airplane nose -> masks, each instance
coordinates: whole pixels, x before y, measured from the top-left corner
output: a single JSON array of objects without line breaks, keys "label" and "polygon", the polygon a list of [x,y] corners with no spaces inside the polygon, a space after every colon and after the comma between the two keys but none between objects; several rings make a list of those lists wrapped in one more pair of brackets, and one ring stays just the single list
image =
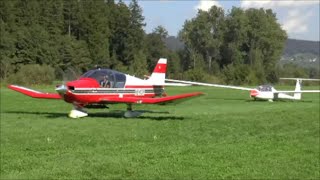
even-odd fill
[{"label": "airplane nose", "polygon": [[251,90],[250,93],[251,98],[252,97],[256,97],[258,95],[258,91],[256,90]]},{"label": "airplane nose", "polygon": [[60,94],[65,94],[67,90],[66,86],[65,85],[62,85],[58,86],[55,90]]}]

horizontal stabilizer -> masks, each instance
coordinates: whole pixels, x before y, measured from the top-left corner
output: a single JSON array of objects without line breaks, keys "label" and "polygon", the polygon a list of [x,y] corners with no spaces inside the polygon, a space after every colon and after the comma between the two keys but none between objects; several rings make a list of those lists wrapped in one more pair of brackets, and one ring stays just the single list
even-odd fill
[{"label": "horizontal stabilizer", "polygon": [[320,81],[320,79],[316,79],[304,78],[279,78],[282,80],[297,80],[310,81]]},{"label": "horizontal stabilizer", "polygon": [[320,93],[320,90],[301,90],[299,91],[276,91],[276,93]]},{"label": "horizontal stabilizer", "polygon": [[122,97],[124,98],[116,97],[109,97],[101,100],[102,102],[111,103],[127,103],[146,104],[156,104],[160,103],[169,102],[181,99],[193,97],[203,95],[203,93],[199,92],[196,92],[192,93],[182,94],[170,96],[165,97],[153,98],[132,97]]},{"label": "horizontal stabilizer", "polygon": [[37,91],[27,88],[20,86],[14,85],[10,85],[7,87],[13,90],[21,93],[34,98],[38,98],[51,99],[61,99],[61,96],[59,94],[55,93],[45,93]]}]

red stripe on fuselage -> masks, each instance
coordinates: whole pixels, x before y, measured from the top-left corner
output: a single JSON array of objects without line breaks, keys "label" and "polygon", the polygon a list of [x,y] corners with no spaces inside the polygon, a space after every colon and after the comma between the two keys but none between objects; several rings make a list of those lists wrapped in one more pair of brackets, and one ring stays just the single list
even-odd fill
[{"label": "red stripe on fuselage", "polygon": [[154,69],[153,73],[166,73],[167,64],[160,64],[158,63]]},{"label": "red stripe on fuselage", "polygon": [[68,93],[64,96],[64,100],[67,102],[72,103],[76,102],[77,103],[87,104],[94,103],[100,103],[100,102],[108,99],[108,97],[114,98],[114,97],[123,98],[129,97],[150,98],[155,97],[155,94],[153,93],[144,94],[143,96],[137,96],[137,95],[132,93],[122,94],[122,96],[120,97],[120,94],[81,94],[75,94],[70,92],[66,92]]},{"label": "red stripe on fuselage", "polygon": [[147,89],[150,88],[148,89],[153,88],[164,88],[161,86],[157,86],[143,85],[126,85],[125,88],[143,88]]}]

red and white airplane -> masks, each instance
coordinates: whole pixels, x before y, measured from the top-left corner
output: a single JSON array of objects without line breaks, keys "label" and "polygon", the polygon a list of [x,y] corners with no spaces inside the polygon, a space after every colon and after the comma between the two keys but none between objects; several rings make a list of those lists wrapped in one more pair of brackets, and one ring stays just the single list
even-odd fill
[{"label": "red and white airplane", "polygon": [[[284,99],[297,100],[301,100],[301,94],[304,93],[319,93],[320,91],[320,90],[301,90],[301,85],[302,81],[320,81],[320,79],[316,79],[296,78],[281,78],[279,79],[288,80],[296,80],[296,83],[295,90],[276,90],[273,86],[269,85],[263,85],[259,86],[256,88],[252,88],[233,86],[227,85],[213,84],[197,82],[187,81],[178,80],[170,79],[166,79],[167,82],[182,83],[192,85],[209,86],[214,87],[225,88],[241,90],[249,91],[250,93],[250,97],[254,98],[254,100],[267,100],[272,102],[274,100]],[[294,95],[290,95],[286,93],[291,93]]]},{"label": "red and white airplane", "polygon": [[[136,117],[144,112],[132,111],[132,104],[154,104],[163,103],[180,99],[202,95],[202,92],[197,92],[168,96],[164,92],[165,80],[165,76],[167,65],[167,59],[160,58],[149,79],[144,80],[123,73],[108,69],[100,69],[91,70],[82,75],[78,80],[68,82],[65,84],[57,86],[56,89],[57,93],[45,93],[37,91],[16,85],[8,85],[9,88],[34,98],[55,99],[62,99],[65,101],[74,105],[74,109],[69,113],[69,117],[74,118],[84,117],[88,115],[84,107],[99,106],[108,104],[123,103],[127,104],[127,112],[123,115],[126,117]],[[101,87],[101,82],[108,76],[108,87]],[[174,85],[171,82],[170,85]]]}]

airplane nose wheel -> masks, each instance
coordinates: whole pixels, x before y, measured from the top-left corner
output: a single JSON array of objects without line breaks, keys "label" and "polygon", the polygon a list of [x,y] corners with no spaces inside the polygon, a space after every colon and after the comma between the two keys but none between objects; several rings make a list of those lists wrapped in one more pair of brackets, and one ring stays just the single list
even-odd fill
[{"label": "airplane nose wheel", "polygon": [[124,114],[124,117],[128,118],[132,118],[140,116],[140,115],[144,113],[140,111],[133,111],[132,108],[132,104],[127,104],[127,110]]}]

